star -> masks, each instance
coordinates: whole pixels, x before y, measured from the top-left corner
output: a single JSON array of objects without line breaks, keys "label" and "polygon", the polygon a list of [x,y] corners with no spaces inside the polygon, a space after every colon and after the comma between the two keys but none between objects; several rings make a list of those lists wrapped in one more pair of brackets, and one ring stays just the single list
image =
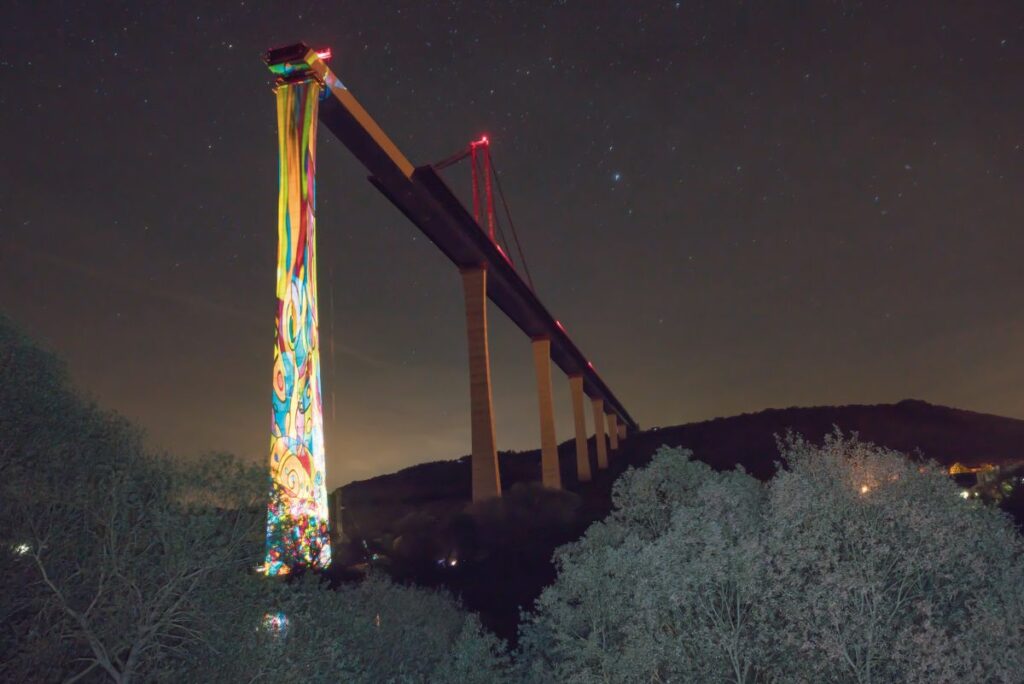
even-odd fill
[{"label": "star", "polygon": [[[150,416],[146,428],[173,451],[202,452],[214,444],[264,458],[266,326],[273,325],[278,150],[272,77],[260,59],[263,50],[306,37],[337,51],[331,67],[414,166],[440,161],[487,129],[512,217],[546,307],[575,320],[572,338],[585,353],[609,360],[608,384],[641,422],[683,422],[715,414],[722,400],[751,411],[791,397],[792,386],[759,373],[750,394],[724,384],[713,395],[680,404],[676,389],[689,383],[678,356],[698,354],[709,379],[728,377],[760,357],[798,365],[808,382],[800,395],[842,403],[859,390],[836,384],[825,355],[799,355],[772,326],[786,326],[843,355],[878,343],[792,307],[792,293],[814,292],[813,313],[882,317],[889,292],[916,316],[866,379],[884,397],[933,386],[925,364],[902,364],[924,340],[938,365],[987,347],[965,335],[962,351],[928,335],[952,313],[977,330],[1024,294],[1008,253],[1024,211],[1013,193],[1021,180],[1024,139],[1013,124],[1024,115],[1024,102],[1005,96],[1021,18],[1013,3],[944,3],[925,24],[909,5],[879,13],[860,3],[827,3],[800,18],[770,3],[751,14],[730,3],[636,0],[627,14],[561,0],[534,16],[509,3],[490,3],[485,13],[458,12],[459,3],[321,3],[264,10],[244,0],[218,4],[180,0],[177,24],[140,2],[102,11],[86,25],[40,3],[13,3],[11,49],[0,57],[0,118],[6,130],[47,130],[44,136],[10,136],[4,157],[17,172],[0,203],[0,216],[16,227],[44,261],[0,258],[10,275],[0,279],[2,312],[53,341],[87,389],[100,389],[110,408]],[[316,161],[320,314],[333,319],[327,292],[337,287],[337,319],[349,343],[371,345],[386,364],[371,373],[338,367],[338,399],[417,416],[427,406],[465,430],[465,396],[416,381],[391,394],[398,381],[377,382],[392,365],[462,387],[466,361],[454,340],[464,325],[456,277],[432,244],[365,179],[363,166],[322,124]],[[458,439],[425,440],[371,422],[352,426],[352,450],[370,443],[395,456],[364,472],[339,448],[327,472],[332,485],[461,452]],[[947,256],[960,252],[988,269],[944,311],[931,305],[929,289],[904,285],[941,280]],[[113,258],[125,280],[177,287],[185,303],[213,296],[245,316],[220,317],[218,307],[169,306],[142,287],[126,299],[104,274]],[[194,355],[154,339],[191,344],[198,325],[205,345],[237,353],[224,393],[194,393],[201,379],[225,373],[217,354]],[[510,448],[536,448],[534,416],[499,409]],[[622,303],[620,329],[600,325],[603,306],[585,296],[611,281]],[[471,213],[469,161],[440,174]],[[861,40],[858,27],[868,20],[909,39],[896,45]],[[115,337],[67,334],[76,324],[105,317],[120,327]],[[187,435],[174,427],[220,412],[227,396],[232,419]],[[845,296],[878,249],[888,258],[870,263],[873,287],[859,299]],[[964,374],[948,385],[949,403],[981,395]],[[660,339],[631,339],[621,328],[654,322]],[[701,334],[678,349],[670,344],[697,316]],[[760,287],[754,312],[747,307],[750,288],[786,278],[786,288]],[[161,390],[138,404],[132,383],[156,384]],[[988,400],[1024,407],[1019,387]],[[81,270],[45,268],[49,258],[81,263]],[[116,208],[102,200],[106,185],[120,188]],[[655,355],[672,372],[654,373],[645,355]],[[60,47],[30,38],[43,32],[62,37]],[[853,61],[834,47],[852,42],[860,47]],[[986,359],[978,374],[997,373],[1001,359]],[[332,421],[324,427],[329,442],[347,428]],[[113,339],[123,364],[105,365]],[[203,108],[179,107],[182,88]],[[864,111],[879,113],[862,125],[848,125]],[[155,87],[163,74],[174,74],[174,88]],[[904,77],[913,87],[893,99]],[[703,353],[721,344],[735,354]],[[895,246],[876,243],[891,231]],[[63,201],[52,201],[54,179]]]}]

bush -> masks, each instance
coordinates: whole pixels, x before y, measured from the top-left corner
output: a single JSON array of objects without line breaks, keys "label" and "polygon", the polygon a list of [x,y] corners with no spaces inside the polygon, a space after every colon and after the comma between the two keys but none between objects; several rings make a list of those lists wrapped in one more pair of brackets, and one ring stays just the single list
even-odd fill
[{"label": "bush", "polygon": [[211,455],[192,463],[173,463],[145,452],[139,432],[121,419],[73,396],[61,365],[0,321],[0,376],[12,395],[0,407],[0,430],[12,437],[0,455],[0,533],[4,571],[0,591],[6,629],[0,674],[11,681],[50,681],[73,678],[106,679],[122,682],[171,678],[182,657],[205,644],[203,596],[248,571],[262,545],[262,493],[266,476],[223,455]]},{"label": "bush", "polygon": [[[379,577],[331,590],[309,575],[291,582],[268,582],[261,578],[251,578],[244,592],[233,592],[217,602],[216,610],[223,610],[235,619],[218,621],[219,628],[211,640],[211,648],[190,664],[185,680],[305,682],[472,682],[502,682],[507,660],[503,644],[483,630],[478,621],[444,593],[400,586]],[[244,614],[228,603],[244,593],[246,597]],[[277,625],[268,625],[267,616],[279,616]]]},{"label": "bush", "polygon": [[[265,678],[273,681],[420,682],[501,682],[508,662],[502,644],[445,594],[402,587],[377,580],[327,590],[312,575],[292,582],[272,581],[252,572],[263,556],[267,479],[263,469],[245,465],[227,455],[213,455],[188,463],[147,454],[137,429],[74,396],[60,362],[31,344],[0,317],[0,378],[8,391],[0,407],[0,429],[7,438],[0,454],[0,676],[3,681],[178,681],[245,682]],[[287,630],[268,629],[267,615],[287,615]]]},{"label": "bush", "polygon": [[817,447],[794,437],[779,443],[788,465],[766,486],[740,471],[720,473],[691,460],[688,452],[662,447],[647,469],[627,472],[614,487],[615,510],[608,520],[592,526],[581,540],[558,550],[559,580],[545,590],[521,629],[520,673],[530,681],[587,682],[695,681],[708,682],[800,681],[869,682],[1016,681],[1024,666],[1024,552],[1021,540],[1000,512],[960,499],[957,487],[934,465],[913,463],[901,455],[836,434]]},{"label": "bush", "polygon": [[959,498],[959,489],[936,464],[913,462],[899,454],[835,434],[817,448],[796,437],[781,444],[790,469],[780,472],[770,485],[765,537],[767,569],[766,622],[779,638],[779,651],[771,669],[780,677],[835,681],[893,681],[916,682],[971,681],[1017,682],[1024,671],[1024,544],[1007,519],[998,510]]}]

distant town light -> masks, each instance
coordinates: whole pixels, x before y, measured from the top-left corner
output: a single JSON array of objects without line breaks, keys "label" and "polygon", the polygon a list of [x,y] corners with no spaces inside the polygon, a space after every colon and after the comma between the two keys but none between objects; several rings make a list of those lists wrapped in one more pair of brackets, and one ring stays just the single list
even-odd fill
[{"label": "distant town light", "polygon": [[950,475],[988,472],[996,469],[995,465],[988,463],[983,463],[978,465],[970,466],[958,462],[949,467],[948,472]]},{"label": "distant town light", "polygon": [[970,498],[970,492],[967,490],[962,490],[960,493],[960,497],[964,499],[966,499]]},{"label": "distant town light", "polygon": [[860,491],[862,495],[867,493],[870,491],[870,487],[866,484],[861,486]]},{"label": "distant town light", "polygon": [[23,555],[27,554],[30,550],[30,546],[26,543],[20,543],[13,548],[14,552],[18,555]]}]

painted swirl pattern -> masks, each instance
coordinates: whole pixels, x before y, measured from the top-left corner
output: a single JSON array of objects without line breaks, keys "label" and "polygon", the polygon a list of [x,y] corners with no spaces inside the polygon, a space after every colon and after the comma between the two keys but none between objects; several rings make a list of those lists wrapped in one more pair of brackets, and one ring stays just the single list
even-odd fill
[{"label": "painted swirl pattern", "polygon": [[279,234],[276,289],[276,337],[273,378],[270,471],[272,487],[268,509],[265,573],[269,575],[289,574],[295,566],[325,567],[331,563],[331,548],[329,539],[319,351],[315,238],[315,156],[317,113],[321,86],[315,80],[279,84],[276,91],[279,144]]}]

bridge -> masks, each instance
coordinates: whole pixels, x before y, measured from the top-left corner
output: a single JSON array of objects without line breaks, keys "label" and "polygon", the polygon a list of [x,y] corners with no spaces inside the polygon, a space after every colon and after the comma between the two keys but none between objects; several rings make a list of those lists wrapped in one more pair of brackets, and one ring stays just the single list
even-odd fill
[{"label": "bridge", "polygon": [[[561,488],[552,394],[551,361],[568,377],[574,422],[577,476],[582,483],[592,479],[584,396],[590,404],[598,469],[608,468],[608,452],[638,426],[584,354],[518,271],[504,250],[482,226],[474,187],[474,214],[470,213],[439,175],[439,165],[414,166],[325,63],[331,52],[314,50],[301,43],[268,51],[264,59],[276,78],[280,164],[277,338],[274,383],[274,419],[270,465],[274,489],[268,511],[267,574],[286,574],[295,562],[324,567],[331,561],[326,532],[327,513],[318,348],[315,252],[315,140],[318,120],[364,165],[372,184],[441,250],[460,272],[464,292],[470,385],[472,499],[476,502],[501,495],[492,398],[486,301],[492,301],[531,341],[537,384],[541,445],[541,481],[545,487]],[[472,146],[475,172],[476,146],[490,146],[485,137]]]}]

